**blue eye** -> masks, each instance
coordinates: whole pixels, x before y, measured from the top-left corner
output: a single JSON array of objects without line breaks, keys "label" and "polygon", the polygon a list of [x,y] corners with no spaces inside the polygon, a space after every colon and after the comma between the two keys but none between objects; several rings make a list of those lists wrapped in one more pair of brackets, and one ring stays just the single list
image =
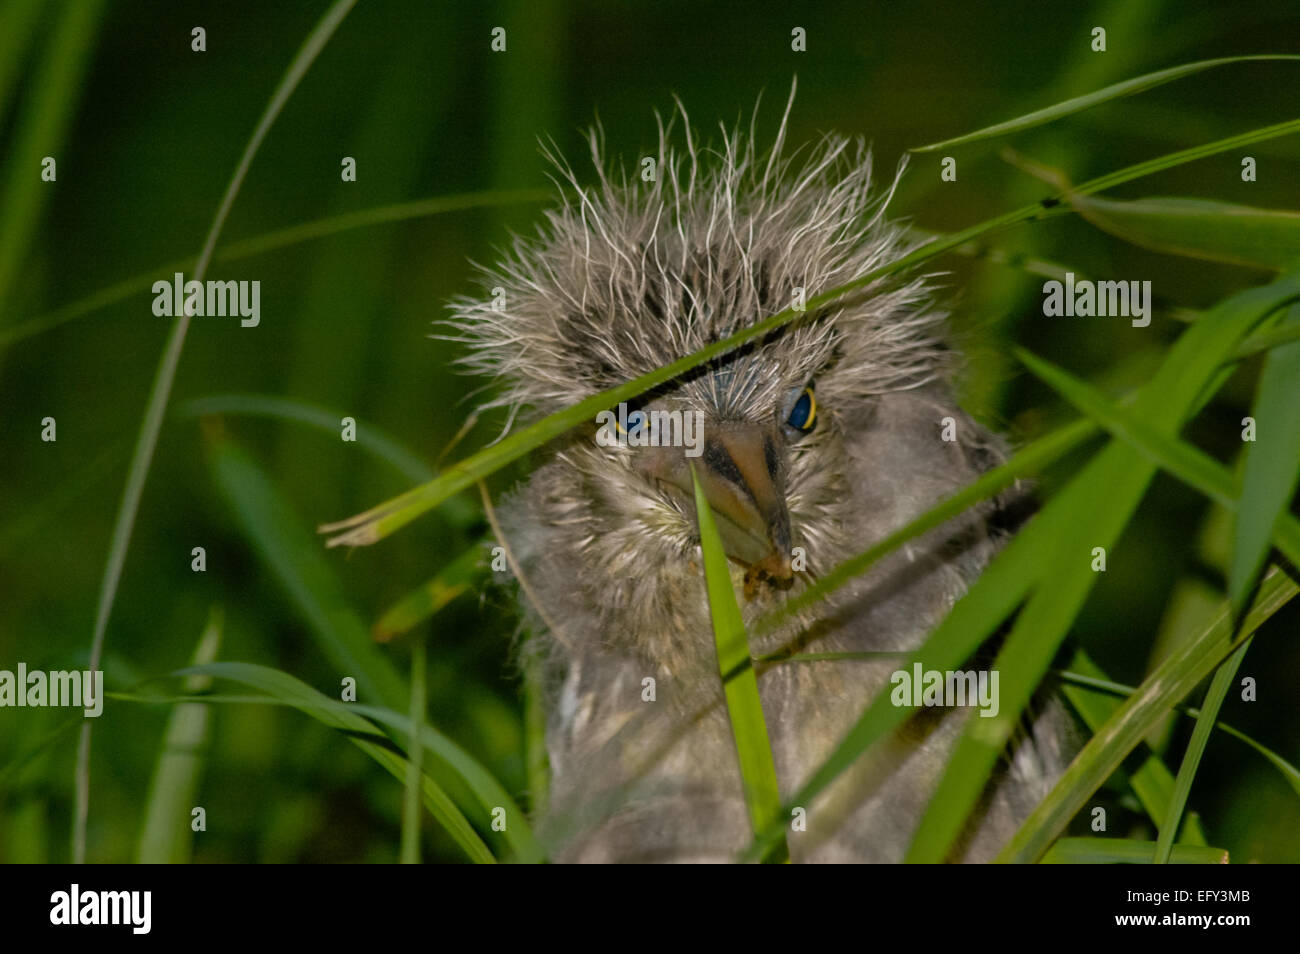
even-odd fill
[{"label": "blue eye", "polygon": [[809,432],[815,427],[817,410],[815,397],[811,387],[806,387],[794,405],[787,422],[790,426],[805,433]]}]

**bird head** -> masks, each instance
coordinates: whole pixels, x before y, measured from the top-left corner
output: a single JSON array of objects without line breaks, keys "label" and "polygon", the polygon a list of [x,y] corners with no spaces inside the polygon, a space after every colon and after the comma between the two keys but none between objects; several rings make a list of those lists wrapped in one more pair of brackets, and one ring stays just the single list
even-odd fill
[{"label": "bird head", "polygon": [[[758,154],[752,133],[723,129],[720,147],[704,148],[681,110],[659,128],[658,150],[623,173],[608,168],[599,132],[590,135],[595,180],[585,185],[551,149],[562,193],[534,237],[517,237],[498,263],[483,270],[488,295],[454,301],[451,337],[467,345],[464,367],[494,377],[499,387],[487,404],[511,408],[510,420],[552,413],[681,358],[900,257],[912,247],[905,231],[884,219],[891,188],[873,189],[870,154],[863,143],[829,135],[808,149],[785,153],[789,106],[770,150]],[[942,361],[937,335],[941,319],[924,278],[877,281],[834,301],[807,308],[781,329],[702,364],[608,415],[556,442],[528,515],[538,536],[550,533],[550,558],[575,560],[575,582],[628,611],[680,622],[687,575],[698,591],[699,540],[692,490],[692,469],[699,479],[750,603],[776,601],[850,552],[855,498],[849,472],[859,430],[867,426],[879,397],[933,380]],[[652,421],[659,421],[659,441],[643,440]]]}]

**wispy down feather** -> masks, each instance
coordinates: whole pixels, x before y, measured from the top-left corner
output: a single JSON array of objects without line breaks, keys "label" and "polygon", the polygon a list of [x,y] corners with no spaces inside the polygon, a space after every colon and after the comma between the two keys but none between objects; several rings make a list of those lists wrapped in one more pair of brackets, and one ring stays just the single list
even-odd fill
[{"label": "wispy down feather", "polygon": [[[500,264],[480,269],[486,295],[453,300],[450,338],[470,345],[461,367],[494,378],[499,387],[486,404],[549,413],[668,363],[791,306],[797,287],[809,298],[907,253],[910,240],[883,216],[897,178],[885,189],[874,188],[870,152],[862,141],[827,134],[814,148],[785,153],[788,106],[770,150],[758,154],[754,131],[722,128],[720,147],[702,146],[680,104],[666,125],[661,119],[651,182],[642,177],[647,166],[607,169],[598,129],[588,138],[596,182],[585,186],[553,145],[545,153],[557,170],[558,201],[532,237],[516,237]],[[814,376],[829,405],[925,383],[934,377],[943,352],[935,340],[942,315],[930,307],[925,278],[875,284],[802,318],[762,346],[721,360],[729,366],[727,388],[717,388],[717,377],[703,376],[681,396],[721,414],[742,416]],[[772,375],[772,351],[782,356],[780,377]]]}]

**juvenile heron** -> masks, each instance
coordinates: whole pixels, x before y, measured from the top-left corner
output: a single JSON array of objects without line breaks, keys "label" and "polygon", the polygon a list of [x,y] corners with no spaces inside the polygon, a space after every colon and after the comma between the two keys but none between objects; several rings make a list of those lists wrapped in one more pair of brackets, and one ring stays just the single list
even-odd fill
[{"label": "juvenile heron", "polygon": [[[524,581],[527,642],[548,677],[547,745],[553,782],[542,829],[558,859],[576,861],[729,860],[752,838],[712,635],[686,448],[597,441],[595,423],[556,440],[528,481],[502,501],[500,524]],[[658,152],[618,175],[608,170],[600,135],[589,138],[597,182],[586,188],[559,158],[562,198],[532,238],[521,238],[484,277],[490,296],[453,302],[454,337],[468,344],[467,369],[493,376],[502,387],[489,403],[526,416],[543,416],[668,363],[901,256],[912,247],[905,231],[884,218],[891,189],[873,189],[870,155],[863,143],[829,135],[809,149],[786,153],[788,106],[771,150],[756,152],[754,132],[724,131],[720,149],[699,146],[683,112],[659,128]],[[944,318],[925,276],[876,282],[642,396],[636,410],[700,414],[703,438],[694,463],[726,544],[747,624],[1004,459],[1004,444],[958,408],[949,390],[954,361],[943,343]],[[904,546],[834,596],[750,643],[754,657],[796,647],[819,653],[902,652],[918,646],[995,553],[1010,521],[1015,493],[987,503]],[[900,861],[970,709],[922,710],[806,807],[807,827],[788,838],[793,860]],[[875,658],[774,663],[760,668],[759,687],[782,796],[788,799],[823,761],[901,663]],[[1009,750],[952,858],[989,859],[1060,773],[1066,732],[1061,712],[1048,706]]]}]

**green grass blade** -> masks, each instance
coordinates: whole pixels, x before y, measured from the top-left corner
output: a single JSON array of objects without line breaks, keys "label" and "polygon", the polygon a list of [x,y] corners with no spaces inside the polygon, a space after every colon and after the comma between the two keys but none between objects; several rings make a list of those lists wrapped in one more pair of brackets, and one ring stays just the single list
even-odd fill
[{"label": "green grass blade", "polygon": [[[90,63],[90,49],[104,6],[101,0],[86,0],[63,5],[44,54],[30,83],[28,99],[15,124],[15,142],[5,151],[6,174],[0,194],[0,259],[0,316],[6,316],[14,282],[32,246],[32,241],[42,209],[59,184],[41,181],[42,159],[50,155],[61,165],[66,157],[60,149],[79,98],[78,93]],[[15,36],[0,42],[0,51],[17,54],[22,43],[23,17],[31,14],[20,7],[9,11],[4,26],[16,30]]]},{"label": "green grass blade", "polygon": [[335,668],[339,678],[356,678],[358,700],[405,711],[409,700],[409,689],[391,661],[373,642],[361,617],[350,607],[326,558],[287,500],[269,480],[255,461],[244,451],[228,439],[219,439],[209,447],[210,467],[222,496],[226,499],[240,531],[246,536],[307,624],[321,651]]},{"label": "green grass blade", "polygon": [[[226,679],[261,690],[278,703],[290,706],[341,732],[401,782],[405,783],[408,777],[407,759],[393,750],[391,742],[361,712],[361,707],[333,700],[289,674],[265,666],[235,662],[223,662],[189,667],[173,672],[172,676]],[[426,773],[423,780],[423,796],[430,813],[466,853],[470,859],[480,863],[492,863],[495,858],[461,811],[443,789]],[[409,716],[393,714],[397,720],[410,727]]]},{"label": "green grass blade", "polygon": [[[1109,547],[1139,499],[1152,472],[1134,453],[1115,445],[1094,461],[1011,541],[905,665],[920,662],[925,669],[955,669],[1006,619],[1040,580],[1048,578],[1049,558],[1062,540],[1095,539]],[[1172,431],[1192,406],[1208,397],[1202,384],[1214,375],[1218,362],[1231,352],[1240,336],[1300,288],[1300,278],[1290,276],[1273,284],[1236,294],[1209,311],[1181,337],[1158,375],[1142,391],[1143,412]],[[955,769],[964,784],[945,793],[943,830],[928,833],[927,855],[942,851],[937,846],[953,829],[953,817],[978,791],[980,767],[990,767],[1000,748],[993,743],[1008,732],[1029,692],[1038,683],[1065,631],[1059,627],[1073,617],[1073,607],[1042,630],[1053,640],[1049,646],[1042,635],[1024,636],[1024,614],[1016,626],[1023,634],[1012,646],[1022,647],[1028,638],[1040,641],[1010,668],[1020,681],[1004,678],[1001,685],[1012,684],[1013,715],[1008,716],[1006,699],[998,719],[978,721],[1001,723],[984,729],[985,737],[969,749]],[[881,694],[868,708],[832,754],[812,776],[790,804],[807,804],[881,737],[897,728],[911,714]],[[1044,613],[1054,614],[1055,595],[1067,595],[1080,604],[1090,580],[1074,574],[1074,592],[1057,591],[1058,576],[1031,621],[1041,620]],[[768,830],[750,847],[748,858],[768,847],[775,832]],[[1110,515],[1109,526],[1102,528],[1092,516],[1099,513]],[[1091,575],[1085,551],[1077,561]],[[1088,525],[1081,530],[1076,524],[1085,518]]]},{"label": "green grass blade", "polygon": [[[155,375],[118,511],[99,595],[90,654],[90,670],[98,668],[105,636],[140,503],[189,324],[189,315],[183,314],[177,318]],[[191,278],[202,281],[220,233],[257,150],[287,101],[356,0],[336,0],[319,20],[282,79],[250,139],[216,213]],[[89,798],[89,769],[91,722],[85,722],[79,741],[76,772],[76,804],[73,819],[73,862],[85,862],[85,832]],[[80,4],[72,4],[73,10],[84,7]]]},{"label": "green grass blade", "polygon": [[[193,844],[193,834],[190,823],[209,734],[209,708],[199,703],[182,703],[176,705],[169,717],[150,787],[137,854],[137,862],[149,864],[184,863],[189,861]],[[222,630],[222,613],[214,606],[192,657],[192,665],[204,665],[214,661],[220,645]],[[184,688],[187,693],[201,693],[209,688],[212,679],[202,676],[186,677]]]},{"label": "green grass blade", "polygon": [[[907,859],[915,861],[942,861],[975,804],[1020,716],[1098,578],[1091,565],[1092,548],[1111,549],[1120,537],[1154,475],[1156,467],[1127,444],[1112,443],[1048,505],[1044,512],[1063,511],[1061,531],[1056,538],[1045,538],[1032,522],[1016,541],[1034,537],[1032,553],[1033,565],[1024,568],[1031,579],[1052,581],[1032,595],[992,665],[1001,675],[1001,706],[996,718],[969,720],[914,837]],[[1238,293],[1210,309],[1178,339],[1159,371],[1139,393],[1134,405],[1135,416],[1147,418],[1153,428],[1172,437],[1194,410],[1219,368],[1244,336],[1279,305],[1300,293],[1300,274],[1292,273],[1272,284]],[[976,631],[982,639],[991,633],[990,619],[985,618]],[[972,593],[987,586],[988,573],[972,589]],[[1014,548],[1009,548],[994,564],[1001,563]]]},{"label": "green grass blade", "polygon": [[[176,417],[184,419],[213,415],[252,415],[302,423],[326,432],[337,442],[342,413],[298,399],[252,394],[218,394],[192,399],[177,406],[173,413]],[[381,429],[372,424],[357,420],[356,444],[372,453],[410,480],[427,480],[432,478],[433,472],[430,466]]]},{"label": "green grass blade", "polygon": [[[693,484],[711,617],[719,667],[751,823],[756,833],[778,822],[781,806],[776,774],[754,668],[741,612],[736,599],[728,560],[709,505],[692,465]],[[772,853],[768,860],[781,861],[788,858],[788,849]]]},{"label": "green grass blade", "polygon": [[28,52],[37,33],[37,25],[40,19],[39,15],[45,8],[44,0],[11,0],[0,12],[0,128],[5,128],[9,105]]},{"label": "green grass blade", "polygon": [[[332,700],[283,672],[250,663],[216,663],[211,666],[186,668],[172,672],[172,677],[199,674],[236,681],[263,690],[269,694],[249,696],[213,693],[197,696],[161,696],[114,692],[107,693],[108,698],[149,703],[193,702],[278,705],[295,707],[353,735],[368,734],[374,737],[381,752],[392,756],[392,741],[379,735],[375,725],[387,726],[409,748],[411,721],[408,714],[382,707]],[[440,781],[448,790],[462,788],[470,795],[451,804],[469,804],[471,813],[487,828],[493,808],[502,807],[508,824],[504,837],[515,861],[538,863],[545,859],[524,814],[502,787],[480,763],[426,722],[421,727],[420,743],[432,766],[426,773],[426,791],[431,785],[441,792]],[[399,780],[406,780],[405,757],[383,762]],[[335,724],[341,718],[347,724]]]},{"label": "green grass blade", "polygon": [[1265,576],[1254,603],[1236,635],[1230,610],[1227,606],[1208,628],[1168,656],[1143,682],[1139,688],[1090,739],[1043,802],[1039,804],[1000,853],[998,861],[1026,863],[1036,861],[1091,796],[1168,711],[1273,614],[1300,592],[1300,588],[1276,567]]},{"label": "green grass blade", "polygon": [[[465,193],[434,197],[382,206],[309,221],[218,247],[213,260],[218,263],[237,261],[359,228],[428,217],[451,212],[543,201],[550,193],[545,190],[530,189]],[[148,291],[159,277],[169,278],[176,272],[189,268],[194,259],[186,258],[159,265],[41,315],[0,331],[0,349]]]},{"label": "green grass blade", "polygon": [[1024,447],[1005,463],[983,474],[973,482],[879,542],[835,567],[802,593],[761,618],[756,627],[760,632],[766,632],[823,599],[867,570],[870,566],[908,541],[941,525],[983,500],[996,494],[1012,484],[1019,478],[1036,472],[1053,463],[1097,433],[1101,429],[1090,421],[1082,420],[1057,430]]},{"label": "green grass blade", "polygon": [[[1061,193],[933,241],[895,261],[872,270],[857,279],[810,297],[803,312],[787,309],[729,337],[628,382],[592,396],[564,410],[555,413],[448,468],[435,479],[350,518],[321,526],[320,532],[331,535],[326,545],[373,545],[457,493],[581,423],[593,420],[598,412],[625,401],[747,343],[763,337],[806,314],[815,314],[823,305],[959,247],[984,234],[1043,216],[1069,196]],[[1207,156],[1300,131],[1300,118],[1159,157],[1098,178],[1071,189],[1070,196],[1087,195]]]},{"label": "green grass blade", "polygon": [[[1300,797],[1300,769],[1273,750],[1263,745],[1243,732],[1219,721],[1214,727],[1237,739],[1253,749],[1275,767],[1295,792]],[[1187,713],[1193,717],[1199,717],[1199,710],[1192,708],[1188,708]]]},{"label": "green grass blade", "polygon": [[535,818],[545,816],[549,806],[550,767],[545,738],[548,718],[544,663],[534,655],[524,659],[524,698],[525,762],[530,811]]},{"label": "green grass blade", "polygon": [[[1107,695],[1112,696],[1129,697],[1137,692],[1136,688],[1105,679],[1100,670],[1081,652],[1077,652],[1070,666],[1083,671],[1064,670],[1057,674],[1072,688],[1081,688],[1096,698]],[[1215,728],[1245,744],[1272,764],[1291,788],[1300,796],[1300,769],[1274,751],[1243,732],[1223,722],[1216,722]],[[1201,709],[1189,706],[1177,706],[1176,711],[1194,719],[1199,718]],[[1174,778],[1161,763],[1160,767],[1167,775],[1167,784],[1160,782],[1168,794],[1172,794]],[[1089,727],[1094,733],[1114,709],[1110,708],[1095,726],[1089,721]],[[1160,817],[1154,819],[1158,824],[1163,818],[1165,801],[1160,801],[1161,810]],[[1187,819],[1189,826],[1193,820],[1190,815]]]},{"label": "green grass blade", "polygon": [[1256,208],[1229,203],[1178,197],[1161,197],[1122,201],[1079,196],[1070,202],[1083,217],[1095,226],[1136,245],[1162,252],[1265,269],[1281,270],[1300,258],[1300,213]]},{"label": "green grass blade", "polygon": [[[1016,349],[1017,357],[1046,383],[1115,436],[1129,443],[1150,461],[1230,510],[1238,510],[1239,504],[1234,495],[1233,479],[1227,469],[1196,447],[1160,432],[1136,414],[1108,400],[1089,385],[1048,362],[1022,349]],[[1300,523],[1283,509],[1273,523],[1272,540],[1289,559],[1300,565]],[[1261,561],[1270,540],[1266,535],[1261,551]],[[1300,446],[1295,452],[1300,456]]]},{"label": "green grass blade", "polygon": [[[84,721],[85,717],[83,713],[80,712],[61,723],[24,749],[0,769],[0,796],[9,792],[9,783],[19,775],[26,767],[39,758],[47,755],[68,735],[73,733]],[[113,694],[105,691],[105,697],[111,698]]]},{"label": "green grass blade", "polygon": [[1071,98],[1046,108],[960,136],[925,146],[912,148],[911,152],[930,152],[949,147],[1011,134],[1045,124],[1103,103],[1129,96],[1202,71],[1230,64],[1257,61],[1300,60],[1300,56],[1260,54],[1203,60],[1154,72],[1114,84],[1087,94]]},{"label": "green grass blade", "polygon": [[482,575],[483,543],[478,543],[468,548],[440,570],[434,577],[401,599],[383,614],[372,628],[373,638],[380,642],[386,642],[406,632],[435,615],[460,595],[470,589],[474,581]]},{"label": "green grass blade", "polygon": [[[531,863],[543,860],[543,855],[526,817],[506,791],[479,762],[426,721],[421,728],[420,744],[424,747],[429,767],[424,773],[450,792],[465,791],[465,797],[457,796],[457,804],[468,805],[471,813],[486,829],[489,825],[492,809],[499,807],[505,810],[507,827],[503,837],[516,860]],[[199,674],[232,680],[267,692],[280,702],[329,714],[331,718],[347,720],[347,724],[335,726],[357,732],[359,723],[366,732],[374,733],[376,724],[386,726],[409,746],[411,721],[408,714],[385,707],[337,701],[321,694],[300,681],[277,670],[249,663],[217,663],[207,666],[177,670],[172,676]],[[397,777],[405,780],[403,770]]]},{"label": "green grass blade", "polygon": [[[240,525],[306,621],[321,650],[342,676],[352,676],[357,679],[358,699],[379,702],[372,710],[351,703],[354,712],[364,712],[409,737],[409,690],[394,666],[371,638],[363,621],[348,604],[336,579],[314,537],[296,518],[292,507],[246,453],[227,440],[218,441],[210,450],[214,474]],[[426,723],[420,739],[431,751],[431,772],[462,806],[477,802],[485,820],[495,806],[507,809],[507,842],[520,860],[538,860],[542,856],[525,818],[499,784],[474,760]]]},{"label": "green grass blade", "polygon": [[1300,340],[1300,323],[1290,323],[1283,326],[1256,334],[1242,343],[1232,357],[1234,361],[1242,360],[1291,342]]},{"label": "green grass blade", "polygon": [[[401,835],[401,861],[405,864],[420,864],[420,810],[422,770],[421,766],[424,749],[423,745],[411,745],[408,752],[407,774]],[[419,739],[422,734],[424,714],[427,703],[425,684],[426,680],[427,657],[424,634],[417,634],[412,645],[410,719],[410,738]]]},{"label": "green grass blade", "polygon": [[[430,770],[450,791],[458,792],[463,788],[474,802],[457,800],[486,826],[491,820],[493,809],[504,809],[506,828],[502,835],[514,860],[524,863],[538,863],[544,860],[544,854],[523,811],[490,772],[458,745],[426,723],[419,740],[430,760]],[[409,746],[410,721],[407,715],[385,707],[352,704],[354,711],[377,723],[387,726],[400,738],[406,738]]]},{"label": "green grass blade", "polygon": [[1166,816],[1160,826],[1155,861],[1160,864],[1169,863],[1175,838],[1190,790],[1219,710],[1252,640],[1248,637],[1216,670],[1175,781],[1175,786]]},{"label": "green grass blade", "polygon": [[[1238,613],[1242,609],[1265,561],[1270,542],[1280,524],[1294,521],[1288,509],[1300,479],[1300,343],[1294,342],[1273,349],[1265,359],[1251,416],[1255,419],[1256,441],[1246,443],[1240,500],[1237,509],[1228,584],[1230,599]],[[1283,328],[1300,329],[1300,305],[1293,305],[1284,316]],[[1300,548],[1287,553],[1287,558],[1300,567]]]},{"label": "green grass blade", "polygon": [[[1175,779],[1160,757],[1144,745],[1145,756],[1138,768],[1129,774],[1129,783],[1151,821],[1158,826],[1164,821],[1174,790]],[[1118,708],[1122,701],[1106,691],[1067,682],[1062,684],[1062,692],[1091,732],[1095,733]],[[1103,682],[1106,676],[1082,650],[1076,650],[1069,667],[1074,673]],[[1193,816],[1188,816],[1183,833],[1183,840],[1195,844],[1206,845],[1203,832]]]},{"label": "green grass blade", "polygon": [[[1042,864],[1151,864],[1155,856],[1156,846],[1155,842],[1126,839],[1096,838],[1064,838],[1057,841],[1041,860]],[[1226,849],[1195,845],[1179,845],[1174,848],[1170,861],[1179,864],[1228,864],[1229,858]]]}]

